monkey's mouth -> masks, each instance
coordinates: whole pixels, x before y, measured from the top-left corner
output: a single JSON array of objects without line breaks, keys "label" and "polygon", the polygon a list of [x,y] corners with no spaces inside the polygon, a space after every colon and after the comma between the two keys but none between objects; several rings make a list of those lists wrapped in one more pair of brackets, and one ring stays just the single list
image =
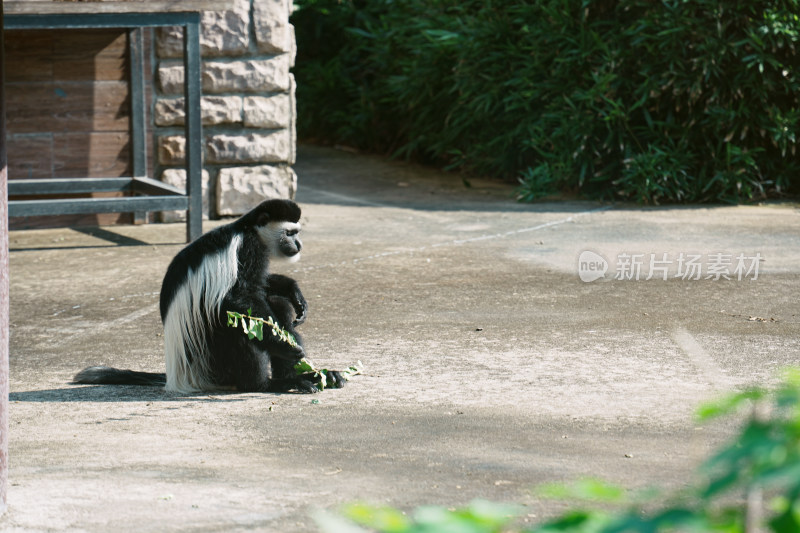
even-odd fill
[{"label": "monkey's mouth", "polygon": [[294,251],[284,256],[285,260],[291,263],[298,261],[300,258],[300,251]]}]

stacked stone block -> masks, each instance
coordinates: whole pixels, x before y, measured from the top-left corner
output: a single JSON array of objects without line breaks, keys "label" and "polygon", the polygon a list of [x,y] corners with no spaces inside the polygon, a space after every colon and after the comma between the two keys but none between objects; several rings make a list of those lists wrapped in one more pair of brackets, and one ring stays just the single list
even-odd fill
[{"label": "stacked stone block", "polygon": [[[296,176],[291,167],[295,159],[295,119],[294,80],[290,72],[295,56],[294,32],[289,20],[292,0],[237,0],[235,8],[229,11],[203,13],[201,34],[202,80],[201,116],[204,129],[204,207],[206,217],[240,215],[266,198],[293,198],[296,190]],[[164,28],[156,32],[157,78],[154,117],[157,147],[158,172],[165,182],[185,187],[185,171],[181,169],[185,155],[185,140],[182,129],[185,118],[183,93],[182,32],[181,28]],[[179,220],[183,213],[165,213],[164,220]]]}]

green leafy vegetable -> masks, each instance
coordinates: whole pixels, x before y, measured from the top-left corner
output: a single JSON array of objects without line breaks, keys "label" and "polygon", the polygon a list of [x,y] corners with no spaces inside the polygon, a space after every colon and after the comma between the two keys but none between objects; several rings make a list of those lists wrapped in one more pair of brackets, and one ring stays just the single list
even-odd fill
[{"label": "green leafy vegetable", "polygon": [[[303,358],[294,367],[296,375],[311,374],[312,380],[319,385],[321,391],[328,387],[328,369],[318,369],[308,358]],[[362,373],[363,365],[360,360],[354,365],[345,370],[340,371],[340,375],[346,380],[355,375]]]},{"label": "green leafy vegetable", "polygon": [[[263,328],[265,324],[271,328],[272,334],[293,347],[299,347],[293,335],[277,324],[271,316],[265,319],[252,316],[252,309],[248,309],[246,314],[233,311],[227,311],[227,325],[235,328],[240,326],[249,339],[263,340]],[[293,367],[297,375],[312,374],[311,379],[323,390],[328,387],[328,369],[318,369],[308,358],[303,358]],[[363,365],[359,360],[356,364],[339,373],[346,380],[353,376],[362,373]]]},{"label": "green leafy vegetable", "polygon": [[233,327],[237,327],[241,324],[242,329],[249,339],[255,338],[259,340],[263,340],[263,326],[266,324],[272,329],[272,334],[293,347],[297,347],[298,345],[293,335],[277,324],[270,315],[267,319],[251,316],[253,309],[248,309],[246,314],[239,313],[234,311],[227,311],[228,320],[227,325]]}]

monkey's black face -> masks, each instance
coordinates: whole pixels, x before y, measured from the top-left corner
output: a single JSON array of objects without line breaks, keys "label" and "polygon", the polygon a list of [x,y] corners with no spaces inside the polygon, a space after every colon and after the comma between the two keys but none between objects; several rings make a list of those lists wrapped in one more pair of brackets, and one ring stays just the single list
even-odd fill
[{"label": "monkey's black face", "polygon": [[299,236],[300,226],[298,223],[286,222],[271,222],[258,228],[258,232],[261,239],[267,247],[271,259],[286,259],[293,262],[299,259],[302,244]]}]

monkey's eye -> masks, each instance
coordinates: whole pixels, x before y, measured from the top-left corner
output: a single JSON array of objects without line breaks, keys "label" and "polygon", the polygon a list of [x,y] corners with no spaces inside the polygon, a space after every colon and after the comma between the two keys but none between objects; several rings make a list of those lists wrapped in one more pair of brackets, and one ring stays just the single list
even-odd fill
[{"label": "monkey's eye", "polygon": [[298,234],[299,230],[294,229],[292,230],[287,230],[286,233],[287,236],[294,236]]}]

